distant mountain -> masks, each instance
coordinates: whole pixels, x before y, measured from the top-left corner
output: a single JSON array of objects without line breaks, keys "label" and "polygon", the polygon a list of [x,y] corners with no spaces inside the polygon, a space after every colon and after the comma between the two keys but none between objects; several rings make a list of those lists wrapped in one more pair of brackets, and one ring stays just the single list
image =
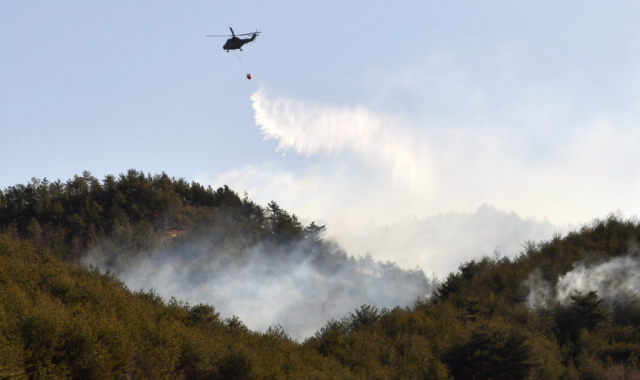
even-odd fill
[{"label": "distant mountain", "polygon": [[[638,276],[640,223],[609,215],[563,237],[557,235],[544,242],[525,242],[520,256],[511,259],[497,255],[470,260],[436,285],[419,270],[402,270],[394,264],[375,262],[371,257],[355,258],[321,237],[325,228],[312,223],[305,225],[275,202],[263,207],[225,187],[213,189],[162,174],[152,176],[134,170],[99,181],[86,172],[66,182],[33,179],[29,184],[12,186],[0,192],[0,379],[18,378],[85,379],[264,379],[268,378],[413,379],[631,379],[640,377],[640,305]],[[298,343],[284,326],[276,324],[253,331],[244,324],[245,316],[226,315],[223,309],[249,304],[248,318],[283,320],[294,328],[314,313],[340,306],[346,310],[323,321],[315,333],[302,329],[293,333],[311,337]],[[155,290],[132,291],[127,284],[162,286],[169,293],[189,290],[178,298],[163,297]],[[218,292],[220,304],[183,301],[191,296]],[[298,297],[284,308],[278,307],[297,292]],[[363,304],[342,305],[364,299]]]}]

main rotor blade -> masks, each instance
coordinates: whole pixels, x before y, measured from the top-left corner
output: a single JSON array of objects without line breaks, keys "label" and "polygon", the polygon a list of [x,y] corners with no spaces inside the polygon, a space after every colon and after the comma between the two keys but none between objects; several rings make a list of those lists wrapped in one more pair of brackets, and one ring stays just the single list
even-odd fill
[{"label": "main rotor blade", "polygon": [[239,34],[237,35],[233,33],[233,29],[230,27],[231,32],[232,30],[232,35],[206,35],[206,37],[228,37],[243,36],[252,35],[257,34],[255,35],[262,33],[258,31],[250,33]]},{"label": "main rotor blade", "polygon": [[235,36],[235,34],[232,28],[230,26],[229,30],[230,29],[233,36]]}]

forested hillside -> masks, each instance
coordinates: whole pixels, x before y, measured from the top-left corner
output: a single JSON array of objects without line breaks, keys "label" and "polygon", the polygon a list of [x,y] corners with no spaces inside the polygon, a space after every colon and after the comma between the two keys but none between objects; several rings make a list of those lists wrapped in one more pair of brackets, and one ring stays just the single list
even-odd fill
[{"label": "forested hillside", "polygon": [[357,258],[348,255],[335,244],[322,238],[325,227],[311,222],[304,226],[297,218],[273,202],[263,207],[225,187],[213,189],[162,174],[153,176],[132,170],[117,177],[108,176],[101,182],[86,172],[64,183],[33,180],[28,184],[11,187],[4,191],[0,226],[37,245],[45,246],[66,262],[94,266],[114,274],[136,290],[153,288],[166,299],[174,296],[196,303],[213,303],[225,318],[238,314],[248,326],[261,331],[280,323],[293,338],[301,340],[311,335],[329,319],[341,317],[350,311],[353,305],[374,304],[380,307],[409,306],[418,297],[427,297],[433,288],[421,269],[403,270],[393,263],[376,262],[369,256]]},{"label": "forested hillside", "polygon": [[83,252],[109,237],[111,246],[107,247],[109,254],[124,252],[128,254],[152,249],[175,237],[179,237],[192,226],[203,226],[215,224],[218,229],[216,237],[219,241],[243,239],[245,245],[258,242],[279,243],[289,243],[301,238],[315,239],[325,227],[316,225],[302,226],[297,217],[283,210],[273,201],[265,209],[246,198],[242,199],[226,186],[215,190],[210,187],[206,188],[195,182],[190,184],[183,179],[175,179],[163,174],[152,176],[133,170],[117,177],[109,175],[101,182],[87,172],[66,182],[34,179],[28,184],[9,187],[0,193],[0,225],[6,230],[14,230],[19,236],[37,244],[45,244],[67,261],[77,260]]},{"label": "forested hillside", "polygon": [[[133,170],[99,181],[87,173],[63,183],[32,180],[29,184],[9,187],[0,194],[0,379],[19,378],[46,379],[299,379],[640,379],[640,303],[637,279],[627,268],[635,268],[639,253],[640,223],[611,216],[594,222],[564,237],[556,236],[545,242],[524,242],[523,251],[513,259],[496,255],[467,262],[435,287],[432,299],[419,298],[411,307],[383,309],[370,305],[350,305],[352,313],[329,321],[316,334],[302,342],[293,341],[279,325],[262,333],[249,330],[238,317],[221,318],[216,305],[188,304],[178,299],[163,299],[152,291],[131,291],[114,275],[81,264],[89,251],[116,269],[133,263],[135,255],[150,255],[193,240],[206,241],[207,253],[242,262],[250,250],[259,245],[261,254],[286,257],[294,250],[320,271],[338,271],[344,266],[360,269],[363,264],[321,237],[325,226],[302,225],[296,216],[280,208],[274,201],[265,208],[225,187],[215,190],[162,174],[153,176]],[[370,286],[382,278],[407,278],[420,288],[430,286],[421,271],[403,271],[389,263],[361,277],[363,286]],[[592,289],[568,280],[577,276],[598,286]]]}]

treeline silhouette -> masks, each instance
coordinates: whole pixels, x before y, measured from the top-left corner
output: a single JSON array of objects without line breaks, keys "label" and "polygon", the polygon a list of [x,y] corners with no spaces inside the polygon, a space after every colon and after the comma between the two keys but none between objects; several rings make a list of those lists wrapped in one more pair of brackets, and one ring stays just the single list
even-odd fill
[{"label": "treeline silhouette", "polygon": [[44,243],[67,260],[77,259],[80,253],[108,236],[121,251],[134,252],[150,249],[188,230],[190,226],[215,224],[219,238],[236,240],[241,236],[249,244],[258,242],[291,243],[302,238],[315,240],[325,228],[314,223],[304,227],[296,216],[284,210],[275,202],[271,202],[266,208],[256,204],[246,197],[241,198],[226,186],[216,189],[205,187],[196,182],[189,183],[183,179],[171,178],[164,173],[152,176],[133,169],[117,177],[109,175],[101,182],[87,172],[66,182],[32,179],[28,184],[12,186],[0,192],[0,227],[14,230],[19,236],[37,244]]},{"label": "treeline silhouette", "polygon": [[636,379],[640,377],[640,301],[631,295],[611,309],[596,292],[574,293],[567,302],[532,308],[526,301],[530,289],[524,285],[534,272],[552,284],[578,262],[597,263],[635,252],[640,233],[639,222],[609,215],[563,237],[557,235],[545,242],[526,242],[517,257],[486,256],[464,263],[438,285],[430,299],[417,299],[412,307],[380,310],[372,305],[359,306],[341,320],[332,320],[304,342],[294,342],[279,325],[264,333],[252,332],[236,317],[221,319],[214,305],[191,305],[176,299],[164,300],[152,291],[131,292],[118,278],[77,264],[84,251],[97,247],[108,259],[145,252],[194,236],[212,236],[212,245],[266,244],[275,255],[287,255],[287,248],[294,245],[324,263],[339,266],[348,261],[346,254],[321,238],[324,227],[312,223],[304,227],[296,216],[281,209],[274,201],[264,208],[224,187],[215,190],[162,174],[153,176],[133,170],[118,177],[108,176],[101,182],[86,173],[64,183],[33,180],[28,184],[8,187],[0,195],[0,379],[20,378],[43,379],[503,379]]}]

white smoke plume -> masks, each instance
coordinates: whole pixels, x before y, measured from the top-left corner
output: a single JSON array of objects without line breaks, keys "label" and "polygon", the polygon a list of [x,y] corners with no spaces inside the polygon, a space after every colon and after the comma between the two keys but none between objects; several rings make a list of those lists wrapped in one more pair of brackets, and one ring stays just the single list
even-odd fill
[{"label": "white smoke plume", "polygon": [[513,257],[519,253],[522,243],[529,240],[538,241],[545,240],[557,233],[565,233],[571,227],[554,225],[546,219],[524,218],[514,212],[507,212],[486,204],[474,208],[467,212],[439,212],[432,215],[421,215],[420,201],[401,192],[390,191],[373,178],[356,173],[349,176],[349,169],[341,166],[330,172],[327,168],[313,168],[301,176],[285,171],[273,164],[266,164],[258,167],[248,166],[240,170],[228,171],[213,178],[201,177],[198,181],[216,185],[227,184],[232,188],[245,190],[260,203],[267,203],[276,193],[280,204],[304,217],[312,216],[316,222],[327,225],[327,237],[338,242],[349,254],[356,255],[370,254],[378,260],[391,261],[404,268],[421,267],[427,273],[443,278],[465,261],[491,254],[497,249],[504,256]]},{"label": "white smoke plume", "polygon": [[541,221],[531,218],[523,218],[513,212],[504,212],[485,204],[471,212],[465,213],[448,212],[429,217],[414,218],[393,224],[381,226],[369,225],[358,234],[343,238],[346,249],[363,247],[369,252],[376,252],[381,259],[394,260],[402,267],[410,267],[416,263],[439,278],[445,278],[455,267],[463,262],[498,252],[502,255],[512,257],[521,250],[523,242],[530,240],[539,241],[547,239],[558,231],[558,227],[545,220]]},{"label": "white smoke plume", "polygon": [[610,306],[619,298],[640,296],[640,258],[636,252],[628,255],[614,258],[608,261],[596,264],[576,263],[572,270],[559,277],[556,284],[552,284],[542,279],[539,272],[532,273],[525,284],[529,290],[527,301],[530,306],[536,308],[550,306],[558,303],[565,304],[569,301],[571,295],[578,293],[586,293],[594,291]]},{"label": "white smoke plume", "polygon": [[[227,185],[240,191],[245,190],[261,204],[275,199],[286,208],[328,226],[328,236],[338,241],[351,255],[369,254],[378,259],[393,261],[406,268],[418,266],[443,278],[463,261],[492,253],[496,248],[508,257],[516,255],[524,241],[546,239],[558,232],[565,232],[569,227],[555,225],[547,219],[523,216],[512,211],[517,203],[524,212],[532,212],[541,201],[538,183],[547,182],[540,176],[524,174],[528,169],[515,145],[522,143],[522,139],[509,137],[485,125],[478,127],[447,125],[441,120],[437,126],[421,126],[412,120],[364,105],[339,106],[270,95],[262,88],[252,95],[255,120],[265,139],[275,140],[280,153],[294,152],[303,162],[300,170],[291,170],[275,160],[254,165],[248,165],[212,175],[203,173],[196,178],[199,182],[218,186]],[[558,195],[545,194],[545,207],[558,201]],[[555,183],[554,179],[548,177],[548,183]]]},{"label": "white smoke plume", "polygon": [[[398,78],[392,73],[378,73],[371,78],[392,78],[371,86],[371,97],[356,105],[339,105],[270,94],[263,86],[252,97],[255,121],[265,140],[274,140],[280,153],[293,152],[293,156],[244,166],[213,174],[201,173],[196,180],[216,186],[228,185],[235,189],[246,190],[262,204],[276,198],[285,208],[329,226],[328,233],[352,255],[372,254],[375,258],[394,261],[405,267],[421,266],[426,272],[445,276],[463,261],[490,253],[496,248],[507,256],[514,257],[525,240],[539,241],[570,230],[573,224],[621,209],[632,213],[639,207],[631,189],[640,189],[636,179],[640,166],[632,165],[640,156],[630,142],[638,139],[638,129],[633,127],[633,120],[578,111],[574,102],[580,96],[570,88],[531,87],[506,101],[497,99],[459,68],[448,68],[441,64],[432,64],[407,72],[427,74]],[[404,97],[376,96],[390,89]],[[394,113],[393,101],[403,103]],[[612,188],[630,189],[622,194]]]},{"label": "white smoke plume", "polygon": [[340,319],[365,303],[380,308],[411,307],[418,297],[425,299],[429,297],[433,285],[420,269],[405,271],[390,263],[377,262],[368,257],[356,259],[339,252],[335,254],[335,260],[320,262],[294,247],[283,255],[272,255],[265,247],[259,245],[247,250],[234,247],[234,242],[225,242],[225,250],[212,252],[203,244],[191,241],[168,250],[141,254],[137,257],[109,261],[98,249],[87,256],[83,262],[112,272],[132,290],[147,290],[152,289],[166,300],[172,297],[190,304],[206,303],[214,306],[223,318],[236,316],[252,330],[265,331],[270,327],[281,325],[292,338],[301,341],[310,336],[332,319]]},{"label": "white smoke plume", "polygon": [[[555,109],[540,105],[552,89],[531,89],[531,98],[517,98],[499,107],[477,107],[483,111],[460,109],[468,104],[440,104],[440,109],[432,109],[430,114],[396,114],[380,106],[361,104],[348,106],[270,95],[263,86],[251,96],[256,121],[265,140],[274,140],[280,152],[294,152],[302,159],[307,158],[306,171],[295,170],[290,173],[294,180],[307,182],[318,181],[317,187],[328,183],[342,187],[346,197],[354,193],[367,202],[357,210],[365,213],[360,224],[376,219],[394,223],[415,215],[422,217],[449,212],[469,212],[483,204],[529,216],[545,217],[557,224],[577,223],[620,209],[634,213],[639,204],[631,191],[620,194],[610,188],[640,189],[637,179],[640,167],[633,165],[640,157],[632,144],[640,135],[633,121],[595,115],[591,118],[578,117],[571,106],[559,117]],[[462,110],[471,112],[467,121],[455,113]],[[490,94],[483,93],[480,97],[493,104]],[[367,214],[375,211],[378,217],[372,218]],[[447,91],[437,87],[430,92]],[[309,216],[319,220],[318,214]],[[343,219],[346,213],[334,219]]]}]

